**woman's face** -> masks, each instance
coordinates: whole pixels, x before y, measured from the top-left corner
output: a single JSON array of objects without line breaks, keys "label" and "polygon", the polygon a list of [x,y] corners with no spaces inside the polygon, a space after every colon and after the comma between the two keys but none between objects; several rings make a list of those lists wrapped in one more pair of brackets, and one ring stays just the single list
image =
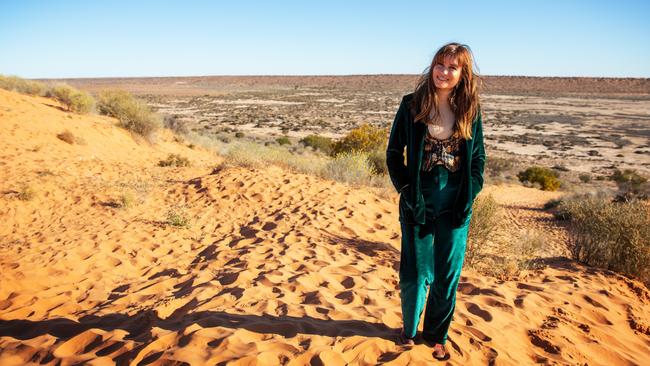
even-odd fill
[{"label": "woman's face", "polygon": [[442,62],[434,63],[432,76],[435,85],[438,90],[452,90],[458,83],[460,79],[462,69],[458,62],[458,57],[450,56],[446,56]]}]

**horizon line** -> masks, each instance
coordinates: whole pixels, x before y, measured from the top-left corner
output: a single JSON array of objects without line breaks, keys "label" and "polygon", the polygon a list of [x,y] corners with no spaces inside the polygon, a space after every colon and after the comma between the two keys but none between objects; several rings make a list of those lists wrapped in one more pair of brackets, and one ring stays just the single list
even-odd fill
[{"label": "horizon line", "polygon": [[[33,80],[60,80],[83,79],[131,79],[154,78],[189,78],[212,77],[346,77],[369,76],[419,76],[423,73],[378,73],[374,74],[218,74],[196,75],[176,75],[154,76],[95,76],[73,77],[45,77],[23,78]],[[531,75],[499,75],[479,74],[480,77],[535,78],[567,79],[571,78],[590,79],[650,79],[650,77],[638,76],[553,76]],[[12,74],[0,74],[7,76],[20,76]]]}]

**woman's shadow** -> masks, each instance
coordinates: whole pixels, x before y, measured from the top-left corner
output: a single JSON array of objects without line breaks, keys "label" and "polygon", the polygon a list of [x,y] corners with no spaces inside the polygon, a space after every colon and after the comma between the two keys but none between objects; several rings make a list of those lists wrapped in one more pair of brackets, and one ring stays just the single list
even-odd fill
[{"label": "woman's shadow", "polygon": [[[233,329],[246,329],[252,332],[281,335],[286,338],[292,338],[301,333],[333,337],[346,336],[360,336],[381,338],[394,341],[397,330],[380,323],[374,323],[358,320],[328,320],[318,319],[307,316],[295,317],[286,315],[282,316],[239,314],[234,314],[223,311],[201,311],[180,316],[172,315],[165,319],[160,318],[155,310],[145,310],[133,315],[115,313],[98,316],[90,315],[82,317],[77,321],[65,318],[57,318],[42,320],[0,320],[0,337],[8,336],[16,339],[27,340],[46,334],[56,337],[61,341],[67,340],[89,329],[96,328],[108,331],[120,329],[128,332],[124,339],[136,342],[136,347],[114,358],[115,364],[126,364],[135,358],[142,349],[155,339],[152,333],[153,326],[182,334],[184,330],[193,324],[197,324],[204,328],[221,327]],[[94,352],[98,356],[108,356],[124,346],[124,342],[116,342]],[[96,339],[87,345],[81,354],[102,346],[103,341],[99,334]],[[159,351],[143,360],[144,365],[161,357],[164,350]],[[221,337],[208,342],[208,346],[216,348],[228,337]],[[192,334],[180,337],[178,347],[187,346]],[[49,362],[55,358],[50,352],[43,361]],[[385,361],[398,355],[386,354],[381,357]],[[309,347],[308,339],[300,345]]]}]

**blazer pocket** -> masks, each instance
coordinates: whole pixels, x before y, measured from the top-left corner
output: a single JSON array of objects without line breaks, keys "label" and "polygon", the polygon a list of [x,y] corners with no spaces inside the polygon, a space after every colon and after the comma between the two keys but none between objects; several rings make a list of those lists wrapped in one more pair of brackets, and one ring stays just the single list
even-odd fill
[{"label": "blazer pocket", "polygon": [[408,191],[409,187],[408,187],[401,192],[400,193],[398,207],[399,205],[399,213],[400,221],[407,222],[413,222],[413,216],[414,212],[408,198],[410,196]]}]

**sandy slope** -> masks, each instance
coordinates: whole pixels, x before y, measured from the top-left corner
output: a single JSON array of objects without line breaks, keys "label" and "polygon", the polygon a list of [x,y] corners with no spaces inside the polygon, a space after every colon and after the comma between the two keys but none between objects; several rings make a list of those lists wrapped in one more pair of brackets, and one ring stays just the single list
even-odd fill
[{"label": "sandy slope", "polygon": [[[202,149],[188,149],[164,133],[155,145],[136,140],[106,117],[73,115],[62,111],[51,100],[24,96],[0,90],[0,272],[0,365],[39,364],[233,364],[252,365],[427,364],[434,361],[429,348],[422,344],[409,349],[393,343],[401,322],[398,285],[399,235],[395,198],[387,200],[366,189],[352,189],[344,185],[271,167],[259,170],[222,166],[218,157]],[[459,287],[458,304],[450,333],[451,365],[518,365],[540,363],[606,365],[650,364],[650,295],[640,284],[609,272],[585,267],[558,257],[547,259],[548,268],[529,273],[519,281],[499,281],[465,270]],[[544,229],[549,235],[548,253],[557,255],[565,251],[566,234],[540,208],[553,194],[516,186],[486,187],[507,210],[511,227]],[[162,168],[155,165],[172,151],[188,157],[193,165],[187,168]],[[166,223],[166,212],[174,206],[190,218],[190,228],[173,227]],[[85,145],[69,145],[55,137],[66,128],[85,140]],[[115,203],[124,192],[131,192],[138,202],[130,208],[117,208]],[[32,200],[22,201],[16,196],[23,182],[37,192]]]}]

